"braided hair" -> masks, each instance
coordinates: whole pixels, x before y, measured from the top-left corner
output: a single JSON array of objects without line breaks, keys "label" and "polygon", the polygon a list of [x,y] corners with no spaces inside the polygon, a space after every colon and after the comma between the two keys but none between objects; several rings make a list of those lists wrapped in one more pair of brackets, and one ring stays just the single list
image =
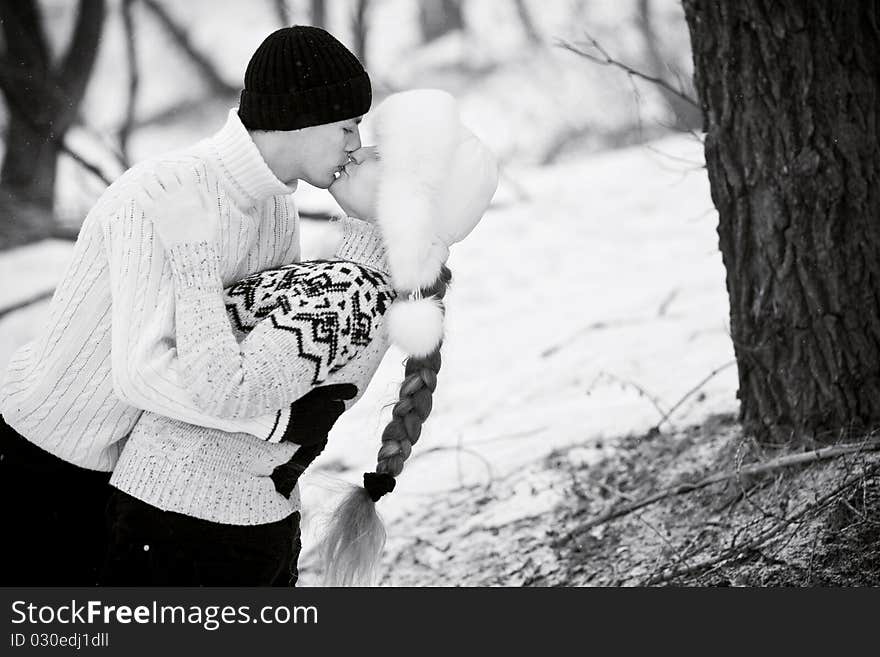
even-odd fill
[{"label": "braided hair", "polygon": [[[405,377],[400,387],[399,398],[392,408],[392,417],[382,433],[382,445],[377,455],[378,464],[375,472],[364,473],[364,487],[352,487],[331,517],[324,537],[318,548],[323,564],[325,586],[346,586],[371,584],[386,538],[384,525],[376,510],[375,503],[384,495],[394,489],[396,480],[420,436],[422,426],[432,411],[432,396],[437,384],[437,376],[441,366],[440,344],[429,354],[421,357],[409,356],[405,363]],[[422,297],[433,297],[442,308],[442,300],[451,281],[451,272],[444,264],[435,283],[419,291]]]}]

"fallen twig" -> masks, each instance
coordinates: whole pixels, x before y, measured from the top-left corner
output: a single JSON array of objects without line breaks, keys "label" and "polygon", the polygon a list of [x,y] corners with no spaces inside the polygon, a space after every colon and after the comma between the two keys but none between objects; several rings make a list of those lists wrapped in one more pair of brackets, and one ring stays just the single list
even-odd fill
[{"label": "fallen twig", "polygon": [[670,305],[674,299],[678,296],[679,290],[678,288],[674,288],[664,299],[661,303],[658,310],[658,316],[663,317],[666,313]]},{"label": "fallen twig", "polygon": [[763,463],[758,463],[732,471],[716,473],[694,483],[685,483],[665,489],[640,500],[626,504],[618,508],[613,508],[577,527],[577,532],[581,533],[592,528],[628,514],[657,502],[663,499],[688,493],[742,476],[759,474],[781,468],[834,458],[841,455],[880,449],[880,438],[860,443],[832,446],[795,454],[788,454]]},{"label": "fallen twig", "polygon": [[[678,569],[674,568],[667,572],[649,579],[642,584],[646,586],[665,582],[679,576],[697,573],[736,557],[765,543],[779,534],[793,524],[801,521],[809,513],[820,510],[841,493],[863,479],[880,470],[880,464],[875,464],[866,470],[845,480],[843,484],[811,503],[806,504],[796,513],[779,521],[771,528],[744,544],[725,551],[713,558],[695,565]],[[878,447],[875,442],[873,448]]]},{"label": "fallen twig", "polygon": [[721,372],[735,364],[737,360],[732,360],[718,367],[709,374],[696,385],[688,391],[664,414],[659,422],[654,428],[658,430],[663,423],[668,421],[672,414],[689,398],[703,387],[707,383]]},{"label": "fallen twig", "polygon": [[[652,404],[661,416],[667,418],[669,413],[663,410],[663,407],[660,399],[650,393],[640,385],[627,379],[623,379],[611,373],[603,372],[606,377],[623,385],[627,385],[633,387],[642,396],[646,397]],[[657,426],[659,427],[659,422]]]},{"label": "fallen twig", "polygon": [[425,450],[421,450],[409,459],[410,463],[429,454],[445,451],[454,451],[458,453],[467,453],[481,461],[486,469],[488,476],[487,482],[483,485],[484,491],[490,490],[495,478],[493,469],[490,462],[481,454],[477,451],[460,445],[450,446],[444,446],[435,446]]}]

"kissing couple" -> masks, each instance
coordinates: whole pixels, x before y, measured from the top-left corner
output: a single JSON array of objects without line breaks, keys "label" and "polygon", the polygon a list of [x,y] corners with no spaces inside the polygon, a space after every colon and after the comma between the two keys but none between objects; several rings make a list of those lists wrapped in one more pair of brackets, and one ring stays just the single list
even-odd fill
[{"label": "kissing couple", "polygon": [[[445,294],[452,277],[446,263],[451,245],[465,238],[482,218],[498,185],[498,168],[494,155],[461,121],[455,99],[439,90],[412,90],[390,95],[369,116],[375,128],[376,145],[362,147],[358,125],[373,103],[370,78],[355,56],[332,35],[316,27],[294,26],[269,34],[248,62],[240,102],[217,133],[191,146],[135,165],[108,188],[85,218],[73,255],[34,339],[14,353],[0,387],[0,474],[7,524],[0,585],[293,586],[301,543],[298,477],[322,452],[335,421],[362,396],[391,343],[407,355],[398,400],[379,442],[376,468],[343,501],[322,541],[326,584],[370,583],[385,537],[374,504],[392,489],[429,415],[440,368]],[[324,259],[302,262],[295,192],[299,179],[330,191],[346,215],[334,223],[335,243]]]}]

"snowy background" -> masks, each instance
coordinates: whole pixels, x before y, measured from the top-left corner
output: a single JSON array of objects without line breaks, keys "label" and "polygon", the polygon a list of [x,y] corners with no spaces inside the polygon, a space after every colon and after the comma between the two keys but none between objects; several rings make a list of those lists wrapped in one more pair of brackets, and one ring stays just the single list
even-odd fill
[{"label": "snowy background", "polygon": [[[366,61],[378,100],[395,90],[429,86],[447,89],[460,100],[465,121],[499,154],[503,164],[502,182],[493,204],[473,234],[454,249],[450,263],[455,280],[448,298],[448,332],[433,412],[395,491],[380,503],[392,543],[406,538],[395,534],[395,519],[419,510],[447,505],[451,491],[480,484],[491,501],[479,522],[501,523],[542,513],[559,500],[531,493],[528,479],[551,450],[576,444],[584,465],[606,456],[620,437],[647,432],[672,410],[660,429],[699,423],[713,414],[734,412],[736,384],[724,276],[699,134],[673,130],[672,109],[653,86],[559,48],[558,38],[583,44],[589,33],[617,58],[641,70],[655,70],[638,13],[648,4],[666,79],[676,83],[690,76],[689,45],[682,10],[675,0],[631,1],[528,0],[522,3],[533,23],[531,37],[515,2],[466,0],[462,4],[466,27],[421,44],[415,1],[375,0],[370,5]],[[220,127],[234,97],[216,97],[151,16],[135,5],[140,84],[130,151],[134,161],[198,140]],[[359,482],[361,472],[373,469],[380,436],[403,373],[401,354],[390,351],[363,400],[337,423],[327,450],[303,482],[307,551],[312,541],[316,516],[332,498],[325,491],[337,481]],[[275,2],[194,0],[164,4],[230,85],[239,85],[249,56],[266,34],[280,26]],[[113,178],[122,172],[112,141],[124,116],[127,88],[124,34],[117,3],[112,2],[79,126],[69,133],[67,143]],[[66,266],[73,245],[67,240],[49,240],[0,251],[0,310],[52,290]],[[60,222],[76,227],[105,185],[66,156],[61,159],[55,210]],[[43,320],[45,301],[0,317],[0,368]],[[65,43],[75,3],[55,0],[41,4],[55,43]],[[351,2],[329,2],[327,28],[351,46]],[[297,195],[301,209],[314,214],[338,212],[327,193],[301,185]],[[519,474],[524,478],[515,498],[493,498],[493,482]],[[324,223],[305,220],[303,230],[305,256],[320,238]],[[286,3],[293,21],[307,21],[305,2]],[[719,367],[725,368],[676,408],[676,402]],[[303,584],[313,583],[313,573],[306,569]],[[369,143],[369,120],[362,135]]]}]

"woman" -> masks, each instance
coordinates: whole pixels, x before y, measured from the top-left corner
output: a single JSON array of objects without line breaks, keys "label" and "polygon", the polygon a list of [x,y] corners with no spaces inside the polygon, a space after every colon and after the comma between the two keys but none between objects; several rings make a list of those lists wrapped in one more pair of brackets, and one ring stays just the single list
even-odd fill
[{"label": "woman", "polygon": [[[410,355],[399,401],[378,457],[397,474],[430,409],[430,394],[436,384],[443,309],[430,297],[442,298],[449,277],[444,265],[451,244],[463,238],[483,215],[498,182],[494,157],[460,123],[454,100],[442,91],[414,91],[391,96],[376,111],[378,150],[362,149],[330,189],[348,217],[341,221],[342,241],[335,260],[302,263],[250,277],[223,292],[217,269],[213,234],[205,217],[210,198],[191,198],[186,224],[174,216],[154,226],[169,254],[176,291],[177,348],[182,378],[198,407],[217,416],[272,413],[293,403],[282,442],[266,443],[244,434],[228,434],[145,413],[134,428],[110,482],[117,490],[108,509],[110,548],[101,583],[105,585],[285,585],[296,583],[299,497],[295,479],[321,449],[334,416],[357,401],[375,372],[391,339]],[[176,195],[178,203],[190,198],[192,186],[177,180],[164,180],[149,196]]]}]

